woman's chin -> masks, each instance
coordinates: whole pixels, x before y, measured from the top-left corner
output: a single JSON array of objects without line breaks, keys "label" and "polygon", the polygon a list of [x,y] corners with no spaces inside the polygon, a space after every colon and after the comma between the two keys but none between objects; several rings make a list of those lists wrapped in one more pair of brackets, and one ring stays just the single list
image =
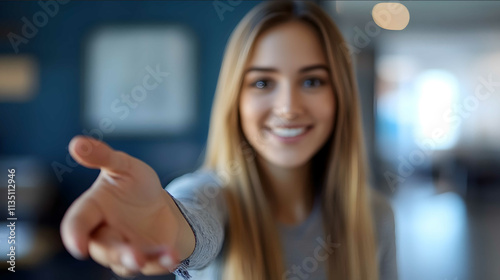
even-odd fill
[{"label": "woman's chin", "polygon": [[301,167],[305,165],[309,162],[310,158],[311,157],[283,156],[266,156],[265,160],[276,167],[293,169],[296,168]]}]

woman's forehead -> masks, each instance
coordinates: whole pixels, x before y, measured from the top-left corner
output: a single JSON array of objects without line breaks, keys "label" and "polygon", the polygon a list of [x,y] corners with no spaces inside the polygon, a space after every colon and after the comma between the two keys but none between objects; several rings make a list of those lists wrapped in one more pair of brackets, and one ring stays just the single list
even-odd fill
[{"label": "woman's forehead", "polygon": [[321,41],[313,27],[306,23],[299,21],[290,21],[272,27],[260,34],[256,41],[252,54],[249,58],[248,63],[248,67],[253,67],[294,68],[298,69],[307,65],[318,64],[326,64],[326,61]]}]

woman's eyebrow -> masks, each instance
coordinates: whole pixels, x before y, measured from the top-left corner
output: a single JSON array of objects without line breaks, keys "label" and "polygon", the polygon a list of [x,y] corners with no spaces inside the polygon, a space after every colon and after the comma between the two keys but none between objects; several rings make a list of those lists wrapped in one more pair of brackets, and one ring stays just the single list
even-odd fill
[{"label": "woman's eyebrow", "polygon": [[248,68],[245,72],[245,74],[252,71],[269,72],[278,72],[278,70],[274,68],[258,67],[252,67]]},{"label": "woman's eyebrow", "polygon": [[[329,68],[324,64],[314,64],[316,65],[312,65],[304,67],[299,70],[299,73],[302,73],[318,69],[323,69],[328,72],[329,72]],[[245,72],[245,74],[252,71],[271,72],[277,72],[279,71],[275,68],[261,67],[249,67]]]},{"label": "woman's eyebrow", "polygon": [[318,69],[323,69],[328,72],[329,72],[329,68],[324,64],[315,64],[317,65],[313,65],[301,68],[299,71],[299,73],[302,73]]}]

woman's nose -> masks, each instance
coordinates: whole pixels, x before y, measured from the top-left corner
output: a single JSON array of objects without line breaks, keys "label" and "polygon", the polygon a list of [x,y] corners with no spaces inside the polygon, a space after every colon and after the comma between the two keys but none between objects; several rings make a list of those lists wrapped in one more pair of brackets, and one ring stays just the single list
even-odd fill
[{"label": "woman's nose", "polygon": [[282,88],[278,93],[275,101],[275,105],[273,109],[274,114],[283,119],[290,120],[295,119],[304,113],[303,105],[301,99],[300,92],[296,91],[292,86],[287,85],[287,86]]}]

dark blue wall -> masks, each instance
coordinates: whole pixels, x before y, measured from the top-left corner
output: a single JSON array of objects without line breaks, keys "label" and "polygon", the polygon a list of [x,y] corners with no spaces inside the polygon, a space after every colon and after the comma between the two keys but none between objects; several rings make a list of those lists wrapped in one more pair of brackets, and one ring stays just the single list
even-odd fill
[{"label": "dark blue wall", "polygon": [[[102,25],[121,23],[127,24],[172,23],[184,24],[190,27],[198,37],[199,44],[199,59],[197,103],[198,117],[195,129],[182,135],[147,138],[140,137],[127,139],[104,138],[106,142],[115,148],[126,152],[143,160],[152,166],[159,174],[162,182],[166,183],[175,176],[193,169],[200,162],[207,133],[211,104],[216,85],[224,48],[231,31],[248,10],[257,3],[253,1],[241,3],[224,12],[222,21],[217,13],[213,1],[105,1],[73,1],[59,6],[59,12],[47,22],[28,43],[19,45],[20,54],[31,54],[38,60],[40,69],[40,87],[34,99],[24,103],[0,103],[0,156],[34,156],[44,162],[54,181],[58,182],[50,164],[56,161],[66,166],[67,146],[73,135],[81,134],[84,127],[80,117],[82,113],[80,103],[82,92],[85,37],[94,29]],[[20,35],[24,16],[31,21],[35,13],[43,10],[37,2],[14,1],[0,3],[0,55],[15,53],[7,37],[9,31]],[[78,167],[62,175],[63,180],[59,186],[64,197],[71,200],[90,186],[98,172]]]},{"label": "dark blue wall", "polygon": [[[41,166],[47,176],[39,176],[31,172],[23,172],[21,167],[16,173],[18,177],[33,177],[42,189],[51,184],[58,190],[56,202],[50,211],[44,211],[46,219],[40,218],[33,220],[23,217],[24,221],[36,226],[43,225],[53,229],[54,236],[58,236],[60,220],[70,203],[93,183],[99,171],[81,167],[71,168],[66,164],[68,142],[74,136],[83,132],[84,127],[81,116],[84,75],[84,48],[87,35],[100,26],[110,24],[151,24],[174,23],[187,25],[196,34],[198,41],[197,99],[197,119],[195,127],[184,134],[167,136],[123,138],[110,138],[105,135],[104,140],[116,149],[124,151],[150,164],[157,172],[164,185],[177,176],[195,169],[201,162],[207,134],[211,106],[225,45],[230,33],[246,12],[259,2],[243,2],[224,12],[222,21],[215,9],[213,1],[72,1],[59,7],[59,12],[47,22],[28,43],[19,45],[19,55],[34,55],[39,65],[39,87],[33,99],[22,103],[0,101],[0,166],[25,158],[32,159]],[[83,262],[75,260],[63,249],[59,240],[59,244],[50,244],[57,249],[57,255],[44,257],[44,261],[34,268],[19,266],[15,279],[54,279],[55,275],[60,279],[119,279],[111,276],[110,272],[90,260]],[[37,1],[11,1],[0,3],[0,55],[16,55],[7,36],[11,32],[22,35],[23,16],[32,21],[33,15],[43,10]],[[52,167],[53,162],[69,167],[71,172],[62,173],[62,181],[58,180]],[[19,208],[28,208],[19,197]],[[169,276],[150,279],[173,279]],[[40,177],[49,177],[48,183],[43,181]],[[42,210],[32,209],[37,213]]]}]

